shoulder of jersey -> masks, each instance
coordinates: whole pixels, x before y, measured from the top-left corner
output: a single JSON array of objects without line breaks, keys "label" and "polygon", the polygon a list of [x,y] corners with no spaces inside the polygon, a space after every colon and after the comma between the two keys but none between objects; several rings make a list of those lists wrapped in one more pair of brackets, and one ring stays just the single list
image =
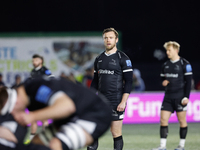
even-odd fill
[{"label": "shoulder of jersey", "polygon": [[44,66],[42,66],[42,69],[46,70],[50,70]]},{"label": "shoulder of jersey", "polygon": [[171,61],[169,60],[166,61],[166,63],[165,61],[163,65],[165,65]]},{"label": "shoulder of jersey", "polygon": [[188,61],[184,58],[181,57],[181,59],[183,62],[181,63],[185,64],[189,64],[189,61]]},{"label": "shoulder of jersey", "polygon": [[103,56],[104,52],[101,53],[95,58],[98,59],[101,57],[102,54]]},{"label": "shoulder of jersey", "polygon": [[120,58],[125,57],[129,59],[129,57],[123,52],[119,50],[117,50],[117,52]]}]

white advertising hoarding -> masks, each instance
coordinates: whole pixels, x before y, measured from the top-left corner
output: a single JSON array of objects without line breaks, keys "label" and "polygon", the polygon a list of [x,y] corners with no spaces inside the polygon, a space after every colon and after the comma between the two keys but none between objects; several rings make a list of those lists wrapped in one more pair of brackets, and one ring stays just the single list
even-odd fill
[{"label": "white advertising hoarding", "polygon": [[18,74],[22,77],[22,81],[23,80],[30,76],[30,72],[33,68],[32,63],[32,55],[38,54],[44,57],[45,66],[50,69],[55,76],[59,76],[63,72],[69,75],[69,72],[73,72],[75,74],[83,74],[85,69],[92,66],[95,58],[98,54],[104,50],[103,40],[101,36],[86,36],[50,37],[0,37],[0,71],[3,75],[3,80],[7,86],[13,85],[15,75]]}]

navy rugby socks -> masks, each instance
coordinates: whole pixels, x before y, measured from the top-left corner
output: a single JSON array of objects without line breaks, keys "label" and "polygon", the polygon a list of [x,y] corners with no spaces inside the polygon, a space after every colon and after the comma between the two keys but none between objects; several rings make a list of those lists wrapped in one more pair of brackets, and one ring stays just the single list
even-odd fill
[{"label": "navy rugby socks", "polygon": [[123,148],[123,137],[122,136],[118,136],[120,137],[113,138],[114,142],[114,150],[122,150]]}]

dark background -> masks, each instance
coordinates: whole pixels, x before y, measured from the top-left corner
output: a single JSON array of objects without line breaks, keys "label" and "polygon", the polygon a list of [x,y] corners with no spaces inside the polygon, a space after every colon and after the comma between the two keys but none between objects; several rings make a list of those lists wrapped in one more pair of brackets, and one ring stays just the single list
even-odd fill
[{"label": "dark background", "polygon": [[0,33],[19,32],[56,32],[87,31],[98,31],[102,32],[106,27],[113,27],[122,33],[122,50],[131,58],[134,68],[138,68],[140,70],[146,85],[146,90],[163,90],[159,77],[161,66],[167,59],[159,60],[153,56],[153,52],[158,49],[164,52],[163,44],[167,41],[173,40],[178,42],[181,46],[180,55],[188,60],[192,64],[195,84],[200,80],[200,63],[199,56],[200,44],[199,40],[200,14],[198,1],[182,1],[160,0],[109,0],[58,0],[10,0],[3,1],[0,2]]}]

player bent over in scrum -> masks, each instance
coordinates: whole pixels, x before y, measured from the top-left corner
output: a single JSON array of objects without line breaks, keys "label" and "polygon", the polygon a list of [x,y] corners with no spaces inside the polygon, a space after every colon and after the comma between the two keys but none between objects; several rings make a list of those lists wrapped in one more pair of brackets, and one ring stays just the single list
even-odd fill
[{"label": "player bent over in scrum", "polygon": [[[33,144],[25,145],[23,144],[25,136],[26,136],[27,132],[27,128],[26,126],[22,126],[16,122],[11,114],[11,113],[15,112],[19,110],[25,110],[25,107],[21,107],[16,100],[17,96],[16,90],[7,88],[5,87],[1,87],[0,90],[0,150],[50,150],[49,148],[41,145],[37,145]],[[16,108],[15,105],[18,105]],[[15,106],[15,110],[14,108]]]},{"label": "player bent over in scrum", "polygon": [[32,80],[19,87],[17,90],[18,95],[17,98],[21,103],[21,105],[29,106],[30,113],[28,114],[21,112],[15,113],[15,119],[23,125],[26,125],[33,122],[40,120],[53,119],[53,124],[50,126],[43,132],[33,139],[33,142],[40,144],[44,144],[54,150],[69,150],[78,149],[91,144],[93,141],[98,139],[109,127],[111,123],[111,109],[104,98],[99,95],[98,96],[91,90],[61,78],[57,79],[50,79],[45,77]]}]

